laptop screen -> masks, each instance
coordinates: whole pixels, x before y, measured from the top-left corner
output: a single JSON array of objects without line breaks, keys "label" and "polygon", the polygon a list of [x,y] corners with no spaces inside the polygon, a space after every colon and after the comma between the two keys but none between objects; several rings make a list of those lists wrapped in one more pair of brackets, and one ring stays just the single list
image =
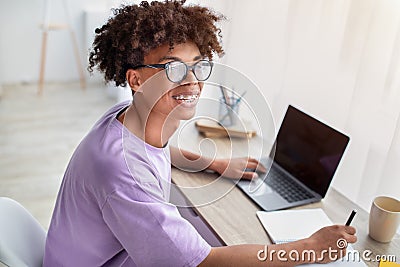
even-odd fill
[{"label": "laptop screen", "polygon": [[323,123],[313,118],[292,106],[289,106],[284,118],[276,139],[276,149],[274,159],[280,166],[308,187],[319,194],[324,197],[347,145],[350,138],[343,134]]}]

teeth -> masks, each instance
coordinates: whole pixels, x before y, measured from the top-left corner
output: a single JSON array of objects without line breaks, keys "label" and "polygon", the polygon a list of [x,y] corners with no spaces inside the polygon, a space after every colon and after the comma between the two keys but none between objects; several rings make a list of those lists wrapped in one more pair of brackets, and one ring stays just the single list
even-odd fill
[{"label": "teeth", "polygon": [[192,102],[198,98],[198,97],[197,93],[196,95],[181,95],[173,96],[174,99],[178,100],[182,100],[187,103],[191,103]]}]

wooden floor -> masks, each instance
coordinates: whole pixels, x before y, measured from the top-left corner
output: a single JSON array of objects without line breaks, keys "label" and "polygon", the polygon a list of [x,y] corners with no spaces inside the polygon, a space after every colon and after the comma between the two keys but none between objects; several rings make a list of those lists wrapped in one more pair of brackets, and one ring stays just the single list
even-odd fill
[{"label": "wooden floor", "polygon": [[118,101],[108,95],[103,85],[92,85],[84,90],[80,89],[78,84],[49,84],[45,86],[44,93],[41,97],[36,94],[37,85],[3,86],[0,99],[0,195],[12,198],[18,201],[30,211],[47,230],[48,227],[59,186],[66,166],[75,148],[97,119],[110,107]]}]

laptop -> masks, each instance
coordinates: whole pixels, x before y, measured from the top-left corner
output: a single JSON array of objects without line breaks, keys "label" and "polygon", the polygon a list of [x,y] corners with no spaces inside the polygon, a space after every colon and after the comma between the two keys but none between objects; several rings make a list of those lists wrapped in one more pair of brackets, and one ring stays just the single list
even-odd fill
[{"label": "laptop", "polygon": [[278,210],[302,205],[319,201],[325,197],[336,170],[342,158],[349,141],[349,137],[307,114],[294,107],[289,105],[276,138],[275,143],[269,156],[260,161],[265,166],[271,166],[268,174],[258,172],[259,178],[253,181],[241,180],[236,185],[257,204],[263,209],[267,211]]}]

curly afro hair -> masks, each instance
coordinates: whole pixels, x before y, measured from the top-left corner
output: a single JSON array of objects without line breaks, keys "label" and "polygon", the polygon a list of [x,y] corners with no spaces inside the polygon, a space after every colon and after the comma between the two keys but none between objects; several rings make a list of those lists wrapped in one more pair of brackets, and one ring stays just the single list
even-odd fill
[{"label": "curly afro hair", "polygon": [[183,6],[186,0],[180,1],[170,1],[166,0],[165,2],[154,1],[149,4],[147,1],[143,1],[138,5],[123,5],[119,8],[113,10],[114,16],[110,18],[106,24],[95,30],[96,35],[94,41],[89,57],[89,64],[88,69],[91,73],[96,66],[104,75],[106,82],[114,81],[116,85],[126,86],[126,73],[128,65],[136,65],[143,64],[144,58],[150,51],[162,45],[169,44],[171,50],[175,45],[190,41],[194,42],[198,47],[201,54],[211,60],[215,52],[220,58],[223,54],[223,50],[220,43],[221,37],[221,30],[215,24],[224,18],[224,16],[216,13],[208,8],[193,5],[187,6]]}]

